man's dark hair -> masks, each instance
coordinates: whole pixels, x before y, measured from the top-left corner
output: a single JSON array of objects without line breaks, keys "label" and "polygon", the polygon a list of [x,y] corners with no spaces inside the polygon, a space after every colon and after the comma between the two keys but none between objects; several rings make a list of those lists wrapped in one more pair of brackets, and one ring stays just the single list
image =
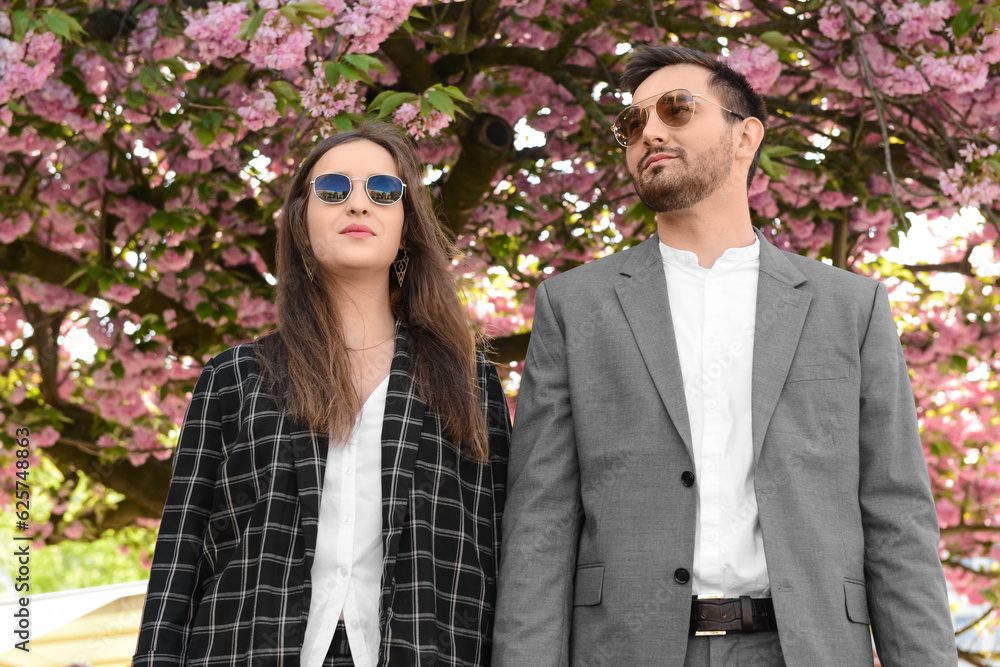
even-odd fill
[{"label": "man's dark hair", "polygon": [[[696,50],[682,47],[664,46],[640,46],[628,59],[620,83],[632,94],[647,77],[662,68],[673,65],[688,64],[704,67],[712,73],[708,83],[720,93],[722,104],[742,116],[758,118],[766,130],[767,124],[767,110],[763,99],[752,87],[744,75],[734,70],[724,63]],[[763,147],[763,141],[755,154],[747,176],[747,187],[749,191]],[[737,117],[727,113],[730,124],[736,122]]]}]

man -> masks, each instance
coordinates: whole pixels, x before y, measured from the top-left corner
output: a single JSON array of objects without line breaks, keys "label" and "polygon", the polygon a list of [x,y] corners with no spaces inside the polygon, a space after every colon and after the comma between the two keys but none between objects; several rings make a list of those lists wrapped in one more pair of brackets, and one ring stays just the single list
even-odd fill
[{"label": "man", "polygon": [[518,405],[511,454],[493,658],[495,667],[773,665],[849,667],[872,664],[871,636],[886,667],[954,666],[957,660],[944,580],[937,552],[939,536],[909,380],[884,285],[773,247],[752,227],[747,195],[764,135],[765,105],[743,76],[699,52],[675,47],[640,49],[629,61],[623,79],[635,100],[614,125],[638,194],[657,214],[657,234],[638,246],[547,280],[537,290],[534,323]]}]

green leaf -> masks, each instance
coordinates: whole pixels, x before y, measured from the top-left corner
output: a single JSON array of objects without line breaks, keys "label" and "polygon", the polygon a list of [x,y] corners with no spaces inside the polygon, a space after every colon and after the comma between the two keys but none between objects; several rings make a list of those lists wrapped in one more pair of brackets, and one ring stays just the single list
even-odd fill
[{"label": "green leaf", "polygon": [[183,76],[189,71],[186,65],[177,57],[172,58],[157,60],[158,65],[166,66],[175,76]]},{"label": "green leaf", "polygon": [[202,125],[211,129],[218,133],[223,120],[223,115],[219,112],[212,111],[203,115],[201,119],[201,125]]},{"label": "green leaf", "polygon": [[398,91],[388,90],[384,90],[377,95],[368,106],[369,111],[373,111],[380,108],[383,102],[389,97],[395,94]]},{"label": "green leaf", "polygon": [[441,90],[457,101],[468,103],[471,103],[471,100],[458,88],[455,86],[449,85],[441,88]]},{"label": "green leaf", "polygon": [[290,102],[299,102],[299,95],[295,88],[287,81],[278,79],[271,82],[268,87],[273,92],[278,96]]},{"label": "green leaf", "polygon": [[379,113],[380,118],[388,115],[400,106],[405,103],[415,102],[418,98],[414,93],[398,92],[389,96],[382,102]]},{"label": "green leaf", "polygon": [[299,13],[314,17],[320,19],[324,19],[333,14],[327,9],[320,2],[311,1],[292,2],[289,6],[293,8]]},{"label": "green leaf", "polygon": [[83,266],[76,271],[68,278],[62,283],[62,287],[66,287],[76,280],[87,274],[89,267]]},{"label": "green leaf", "polygon": [[164,211],[157,211],[148,217],[147,223],[153,231],[160,232],[165,228],[170,220],[171,213]]},{"label": "green leaf", "polygon": [[203,301],[198,303],[195,310],[197,317],[202,320],[205,320],[212,316],[215,312],[212,304],[207,301]]},{"label": "green leaf", "polygon": [[963,9],[949,21],[949,23],[956,38],[960,38],[972,30],[976,24],[976,17],[973,13],[973,7],[970,5]]},{"label": "green leaf", "polygon": [[223,87],[235,82],[239,82],[243,81],[249,69],[249,65],[244,63],[238,65],[234,65],[228,68],[224,76],[219,79],[219,83]]},{"label": "green leaf", "polygon": [[194,128],[195,135],[199,142],[207,149],[215,140],[217,134],[212,130],[202,125],[199,125]]},{"label": "green leaf", "polygon": [[198,196],[201,201],[206,203],[210,201],[215,194],[215,190],[211,183],[203,182],[198,185]]},{"label": "green leaf", "polygon": [[991,169],[997,177],[1000,177],[1000,158],[996,157],[990,157],[985,160],[985,164]]},{"label": "green leaf", "polygon": [[791,155],[797,155],[798,151],[786,146],[771,146],[763,148],[762,154],[766,154],[772,158],[783,157]]},{"label": "green leaf", "polygon": [[332,86],[336,86],[339,82],[341,75],[341,68],[339,63],[333,62],[328,62],[325,67],[325,77],[327,82]]},{"label": "green leaf", "polygon": [[338,131],[349,131],[354,127],[351,118],[345,114],[339,114],[333,118],[333,123]]},{"label": "green leaf", "polygon": [[444,92],[433,88],[427,91],[427,98],[431,105],[436,109],[454,119],[455,110],[455,106],[451,97]]},{"label": "green leaf", "polygon": [[21,114],[25,114],[29,113],[28,109],[13,100],[9,100],[7,104],[8,108],[15,113]]},{"label": "green leaf", "polygon": [[178,113],[168,113],[159,114],[158,118],[160,125],[165,129],[172,129],[178,125],[182,119],[182,115]]},{"label": "green leaf", "polygon": [[251,40],[254,36],[265,18],[266,10],[260,8],[254,15],[244,20],[241,25],[236,35],[236,39],[243,40]]},{"label": "green leaf", "polygon": [[70,23],[64,18],[65,14],[61,12],[51,11],[44,14],[44,22],[51,32],[66,40],[71,40]]},{"label": "green leaf", "polygon": [[360,70],[367,73],[373,70],[382,73],[386,73],[387,69],[380,61],[372,56],[365,54],[348,54],[344,56],[344,60]]},{"label": "green leaf", "polygon": [[957,354],[952,354],[950,359],[952,368],[959,373],[964,373],[968,372],[968,362],[965,356]]},{"label": "green leaf", "polygon": [[362,78],[363,74],[360,70],[346,63],[328,63],[325,70],[326,79],[332,86],[336,86],[341,78],[351,81],[356,81]]},{"label": "green leaf", "polygon": [[303,27],[303,20],[298,15],[293,5],[287,5],[279,9],[279,13],[290,21],[294,25],[298,27]]},{"label": "green leaf", "polygon": [[111,365],[111,369],[116,378],[120,379],[125,376],[125,370],[124,366],[121,361],[116,361]]},{"label": "green leaf", "polygon": [[12,13],[13,42],[21,42],[29,27],[31,20],[31,14],[30,10],[19,10]]},{"label": "green leaf", "polygon": [[782,180],[788,173],[787,167],[780,163],[772,161],[770,156],[762,153],[758,163],[762,170],[773,180]]},{"label": "green leaf", "polygon": [[789,43],[786,37],[781,33],[777,31],[767,31],[760,35],[760,41],[773,49],[780,51],[788,48]]},{"label": "green leaf", "polygon": [[162,74],[157,67],[149,65],[143,68],[139,73],[139,81],[143,88],[149,91],[154,91],[161,88],[167,83]]}]

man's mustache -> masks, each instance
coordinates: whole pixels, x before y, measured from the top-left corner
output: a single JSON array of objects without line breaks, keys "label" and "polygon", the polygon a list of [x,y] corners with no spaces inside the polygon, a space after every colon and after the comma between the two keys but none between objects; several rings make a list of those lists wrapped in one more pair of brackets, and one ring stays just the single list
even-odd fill
[{"label": "man's mustache", "polygon": [[644,166],[649,158],[654,155],[663,154],[673,155],[682,159],[686,157],[686,152],[683,148],[677,147],[665,147],[661,148],[652,148],[645,153],[641,158],[638,163],[640,170],[644,169],[643,164]]}]

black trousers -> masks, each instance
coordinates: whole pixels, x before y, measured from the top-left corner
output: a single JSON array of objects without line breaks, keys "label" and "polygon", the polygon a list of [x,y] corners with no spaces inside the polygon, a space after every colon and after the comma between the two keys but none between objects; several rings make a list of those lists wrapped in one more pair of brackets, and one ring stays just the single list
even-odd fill
[{"label": "black trousers", "polygon": [[341,619],[338,624],[322,667],[354,667],[344,621]]}]

